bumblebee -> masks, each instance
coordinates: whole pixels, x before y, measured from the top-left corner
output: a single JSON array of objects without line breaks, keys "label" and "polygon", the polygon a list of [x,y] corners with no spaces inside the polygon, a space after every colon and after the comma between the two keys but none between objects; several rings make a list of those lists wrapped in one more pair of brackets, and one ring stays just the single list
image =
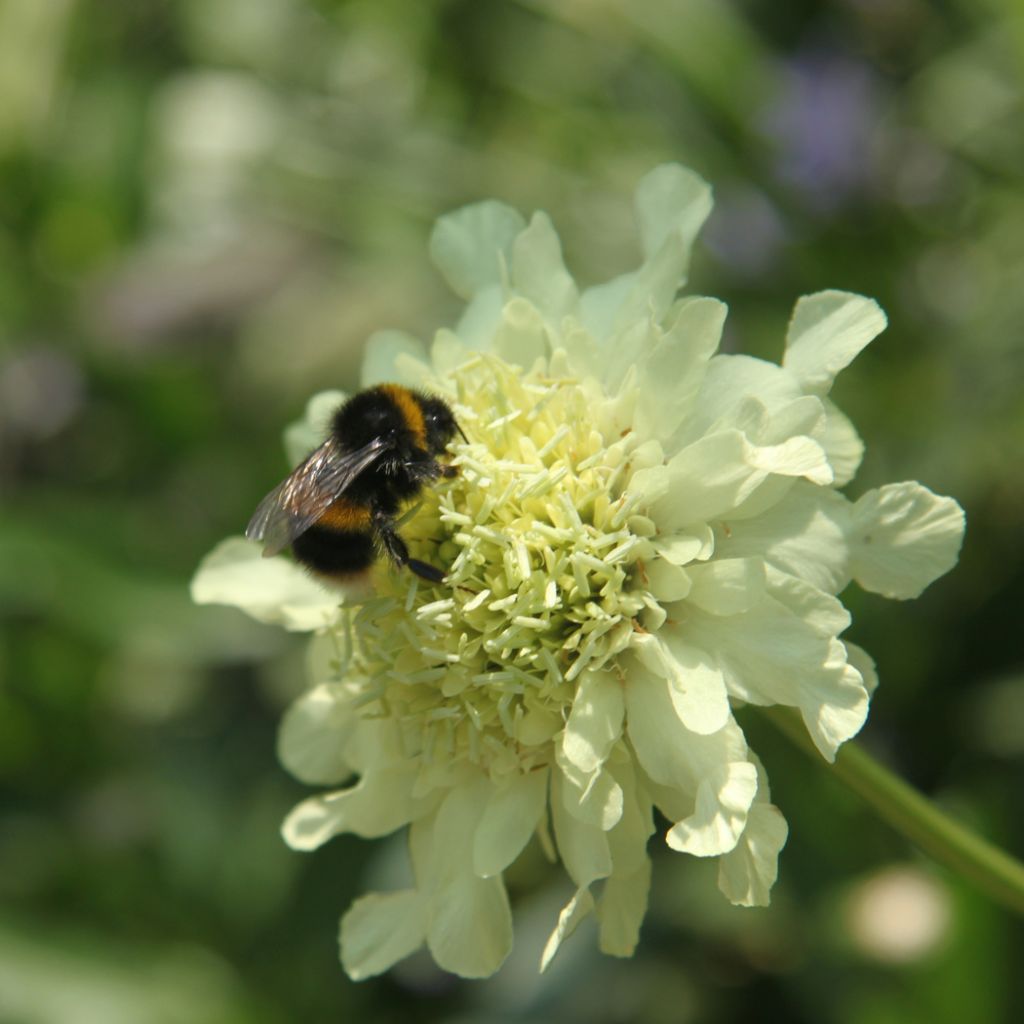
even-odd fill
[{"label": "bumblebee", "polygon": [[411,556],[394,523],[401,506],[437,478],[455,476],[456,470],[437,461],[457,431],[465,438],[446,402],[396,384],[383,384],[358,392],[332,414],[328,438],[260,502],[246,530],[246,537],[264,543],[263,556],[273,555],[290,545],[297,560],[318,575],[342,582],[369,569],[379,552],[431,583],[443,582],[444,572]]}]

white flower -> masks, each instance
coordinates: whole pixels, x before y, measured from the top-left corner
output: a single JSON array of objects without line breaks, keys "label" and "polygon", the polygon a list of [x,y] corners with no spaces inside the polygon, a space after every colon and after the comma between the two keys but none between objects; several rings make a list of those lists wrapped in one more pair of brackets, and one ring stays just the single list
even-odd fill
[{"label": "white flower", "polygon": [[[434,587],[382,563],[376,568],[374,595],[342,603],[283,558],[264,561],[246,541],[230,539],[209,556],[194,581],[195,600],[236,604],[261,620],[312,631],[311,690],[287,712],[280,738],[281,760],[301,781],[335,788],[298,805],[284,822],[284,837],[295,849],[312,850],[339,833],[381,837],[408,823],[415,887],[358,899],[341,922],[342,961],[353,979],[378,974],[425,943],[440,967],[470,978],[494,973],[510,950],[513,926],[501,874],[534,836],[561,860],[576,889],[543,952],[543,966],[582,918],[596,913],[604,952],[631,955],[646,910],[655,806],[672,822],[665,841],[677,851],[719,859],[719,887],[733,904],[767,904],[788,829],[732,711],[738,703],[796,708],[826,760],[863,725],[875,679],[869,655],[841,638],[851,619],[837,596],[850,581],[893,598],[913,597],[956,562],[965,522],[959,506],[914,482],[890,485],[850,501],[835,489],[852,479],[864,449],[851,423],[827,397],[834,378],[886,325],[874,301],[842,292],[822,292],[797,302],[780,366],[743,356],[715,355],[726,311],[714,298],[677,298],[694,236],[710,210],[710,190],[695,174],[665,165],[642,180],[635,199],[645,262],[631,273],[581,293],[563,265],[557,236],[544,213],[527,223],[496,201],[478,204],[441,219],[430,242],[433,259],[467,307],[456,329],[439,331],[430,347],[392,332],[371,339],[362,382],[398,381],[447,395],[469,440],[451,445],[458,476],[431,489],[401,529],[415,555],[450,570],[446,584]],[[335,395],[314,400],[294,454],[314,444]]]}]

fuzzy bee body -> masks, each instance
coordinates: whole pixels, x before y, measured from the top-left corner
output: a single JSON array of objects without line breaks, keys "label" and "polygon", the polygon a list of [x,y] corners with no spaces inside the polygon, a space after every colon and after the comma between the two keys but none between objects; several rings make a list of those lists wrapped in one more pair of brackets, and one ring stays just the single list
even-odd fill
[{"label": "fuzzy bee body", "polygon": [[437,461],[458,429],[453,413],[444,401],[395,384],[383,384],[357,393],[340,406],[332,416],[328,438],[261,502],[248,525],[246,536],[264,543],[264,555],[272,555],[290,545],[297,560],[318,575],[343,580],[368,570],[380,552],[430,582],[441,582],[445,574],[435,567],[410,557],[407,547],[395,528],[395,519],[402,505],[417,495],[427,483],[455,472]]}]

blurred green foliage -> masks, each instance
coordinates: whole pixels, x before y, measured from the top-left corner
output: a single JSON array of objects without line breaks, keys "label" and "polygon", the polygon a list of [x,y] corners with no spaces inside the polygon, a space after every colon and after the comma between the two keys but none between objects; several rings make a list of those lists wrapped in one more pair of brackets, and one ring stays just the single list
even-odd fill
[{"label": "blurred green foliage", "polygon": [[[1020,641],[1024,491],[1024,19],[1013,0],[802,0],[780,5],[741,0],[361,0],[8,0],[0,9],[0,488],[0,1023],[5,1024],[222,1024],[349,1019],[372,1021],[724,1022],[754,1019],[861,1024],[1011,1021],[1024,1012],[1021,927],[956,880],[923,863],[831,780],[751,715],[744,720],[792,827],[773,906],[765,912],[729,908],[708,884],[706,865],[658,851],[651,911],[634,961],[604,961],[583,934],[545,978],[534,974],[540,947],[565,894],[537,854],[525,857],[509,878],[517,913],[517,949],[502,973],[486,983],[458,983],[416,957],[385,978],[355,987],[340,972],[334,944],[338,913],[402,859],[401,840],[370,844],[344,837],[312,857],[287,852],[275,829],[302,790],[274,762],[274,730],[282,708],[302,684],[301,653],[292,641],[229,610],[191,608],[186,583],[203,552],[240,526],[284,467],[279,430],[324,383],[352,388],[365,336],[383,326],[427,336],[456,310],[425,258],[428,229],[438,213],[486,195],[553,214],[579,279],[593,282],[631,265],[635,255],[628,196],[640,175],[666,159],[687,163],[715,184],[717,207],[697,252],[691,287],[729,301],[728,347],[776,358],[793,298],[829,286],[877,296],[892,325],[843,377],[836,394],[869,444],[853,493],[891,479],[918,478],[966,506],[969,534],[960,567],[913,604],[895,607],[852,592],[853,638],[875,654],[883,681],[863,740],[936,799],[1012,850],[1024,849],[1024,669]],[[901,958],[862,931],[857,914],[873,914],[865,881],[909,861],[941,914],[934,941]]]}]

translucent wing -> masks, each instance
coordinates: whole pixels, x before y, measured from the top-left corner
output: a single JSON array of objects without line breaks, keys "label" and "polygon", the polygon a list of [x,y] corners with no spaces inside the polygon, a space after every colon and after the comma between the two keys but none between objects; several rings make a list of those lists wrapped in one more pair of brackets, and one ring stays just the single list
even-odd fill
[{"label": "translucent wing", "polygon": [[379,437],[357,451],[346,451],[330,438],[309,455],[295,470],[260,502],[246,529],[246,537],[264,543],[263,556],[270,556],[279,552],[316,522],[333,502],[346,490],[357,476],[376,461],[388,444]]}]

